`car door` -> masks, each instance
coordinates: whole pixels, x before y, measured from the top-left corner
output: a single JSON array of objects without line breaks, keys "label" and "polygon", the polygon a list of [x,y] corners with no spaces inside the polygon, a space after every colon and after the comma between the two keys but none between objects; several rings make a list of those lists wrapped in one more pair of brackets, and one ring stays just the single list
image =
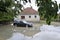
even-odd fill
[{"label": "car door", "polygon": [[20,26],[25,27],[27,25],[22,21],[20,21]]}]

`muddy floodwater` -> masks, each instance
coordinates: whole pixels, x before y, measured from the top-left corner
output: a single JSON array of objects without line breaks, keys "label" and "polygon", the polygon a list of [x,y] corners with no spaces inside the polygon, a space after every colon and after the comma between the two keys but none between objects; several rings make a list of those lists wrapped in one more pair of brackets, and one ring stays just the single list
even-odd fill
[{"label": "muddy floodwater", "polygon": [[[8,25],[0,25],[0,40],[5,40],[10,38],[14,32],[15,31],[23,34],[28,36],[32,36],[37,33],[41,31],[39,30],[40,26],[42,26],[44,22],[39,22],[41,23],[33,23],[33,27],[29,28],[25,27],[19,27]],[[57,22],[53,22],[52,25],[59,26],[60,26],[60,25],[59,21],[57,24]],[[14,27],[14,28],[13,29],[13,27]]]},{"label": "muddy floodwater", "polygon": [[[36,27],[37,25],[35,25],[35,27],[33,28],[32,26],[31,28],[26,28],[26,27],[16,27],[16,26],[11,26],[11,25],[2,25],[0,26],[0,40],[5,40],[11,37],[15,30],[15,31],[23,34],[28,36],[33,36],[34,34],[38,33],[40,30]],[[38,24],[39,25],[39,24]],[[14,27],[14,28],[13,27]],[[35,30],[36,29],[36,30]],[[38,30],[37,30],[38,29]]]}]

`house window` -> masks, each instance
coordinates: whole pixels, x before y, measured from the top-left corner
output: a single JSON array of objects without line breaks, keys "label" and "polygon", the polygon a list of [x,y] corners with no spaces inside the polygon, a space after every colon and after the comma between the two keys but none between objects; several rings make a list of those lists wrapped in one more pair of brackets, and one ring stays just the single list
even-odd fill
[{"label": "house window", "polygon": [[31,18],[31,16],[28,17]]},{"label": "house window", "polygon": [[21,16],[21,19],[25,19],[25,16]]},{"label": "house window", "polygon": [[37,17],[35,14],[35,19]]}]

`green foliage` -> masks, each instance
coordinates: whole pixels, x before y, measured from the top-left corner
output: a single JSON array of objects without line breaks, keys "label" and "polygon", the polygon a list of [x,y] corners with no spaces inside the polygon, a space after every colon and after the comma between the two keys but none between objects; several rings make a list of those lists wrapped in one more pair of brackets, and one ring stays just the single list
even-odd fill
[{"label": "green foliage", "polygon": [[30,0],[26,1],[28,0],[22,0],[25,1],[27,3],[29,1],[31,3],[31,0]]},{"label": "green foliage", "polygon": [[[26,0],[20,0],[20,4],[19,1],[16,5],[14,1],[15,0],[0,0],[0,22],[3,22],[5,23],[6,21],[12,21],[17,14],[16,13],[17,11],[18,13],[20,9],[22,11],[22,9],[21,9],[23,6],[21,3],[21,1],[25,2],[25,3],[29,2]],[[15,5],[15,9],[12,9],[12,7],[14,7]],[[29,1],[30,2],[32,1],[29,0]],[[5,22],[4,22],[4,21],[5,21]]]},{"label": "green foliage", "polygon": [[59,10],[60,8],[60,3],[59,5]]},{"label": "green foliage", "polygon": [[[16,12],[17,10],[19,13],[19,9],[22,10],[21,8],[24,7],[18,2],[16,5],[14,1],[15,0],[0,0],[0,21],[10,21],[17,15]],[[19,2],[23,1],[24,2],[25,1],[27,4],[28,1],[27,0],[19,0],[21,1]],[[14,10],[10,9],[14,6],[15,6],[15,9]],[[29,1],[30,3],[32,1],[29,0]]]},{"label": "green foliage", "polygon": [[39,7],[38,12],[39,10],[39,14],[42,18],[43,15],[46,20],[46,22],[49,26],[51,23],[52,18],[56,18],[57,16],[58,6],[56,1],[54,2],[51,1],[53,0],[36,0],[37,6]]},{"label": "green foliage", "polygon": [[13,14],[11,8],[10,10],[11,3],[12,5],[12,0],[1,0],[0,3],[0,21],[9,21],[13,19]]}]

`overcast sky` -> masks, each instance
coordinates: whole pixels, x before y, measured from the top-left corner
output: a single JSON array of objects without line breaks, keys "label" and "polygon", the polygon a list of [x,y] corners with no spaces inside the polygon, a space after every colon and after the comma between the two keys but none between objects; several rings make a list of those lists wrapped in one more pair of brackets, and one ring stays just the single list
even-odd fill
[{"label": "overcast sky", "polygon": [[[60,1],[60,0],[56,0],[59,5]],[[53,1],[55,0],[51,0]]]},{"label": "overcast sky", "polygon": [[[29,3],[27,3],[27,4],[23,6],[26,8],[31,6],[29,5],[31,5],[33,9],[37,10],[38,8],[35,3],[35,0],[30,0],[33,2]],[[56,0],[59,5],[60,1],[60,0]],[[51,0],[53,1],[55,0]]]},{"label": "overcast sky", "polygon": [[31,5],[33,9],[37,10],[38,8],[35,3],[35,0],[30,0],[33,2],[29,3],[28,2],[25,6],[24,4],[25,9],[27,7],[31,7]]}]

